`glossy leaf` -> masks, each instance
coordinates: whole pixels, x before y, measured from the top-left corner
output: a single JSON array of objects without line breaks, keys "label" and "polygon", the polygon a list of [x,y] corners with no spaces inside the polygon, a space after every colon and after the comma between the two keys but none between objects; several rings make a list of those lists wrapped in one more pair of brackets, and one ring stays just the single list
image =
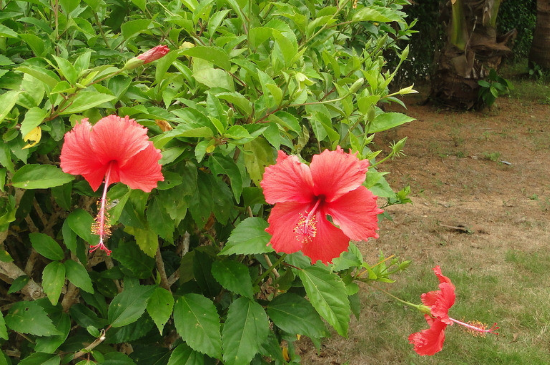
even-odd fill
[{"label": "glossy leaf", "polygon": [[253,291],[251,278],[247,266],[235,261],[226,260],[224,261],[217,261],[212,264],[212,273],[214,277],[224,288],[247,298],[253,299]]},{"label": "glossy leaf", "polygon": [[162,336],[163,329],[166,323],[169,319],[171,317],[174,305],[174,299],[171,293],[167,290],[161,287],[157,287],[149,299],[146,309],[148,314],[152,318],[160,333]]},{"label": "glossy leaf", "polygon": [[92,282],[90,277],[84,266],[72,260],[68,260],[62,263],[65,265],[67,279],[74,285],[78,288],[92,294],[94,293]]},{"label": "glossy leaf", "polygon": [[25,189],[45,189],[62,185],[71,181],[74,180],[74,176],[65,173],[58,167],[50,165],[27,164],[16,171],[12,178],[12,186]]},{"label": "glossy leaf", "polygon": [[204,355],[200,353],[193,350],[192,348],[185,344],[181,344],[173,350],[167,365],[204,365]]},{"label": "glossy leaf", "polygon": [[58,335],[62,334],[55,328],[51,319],[47,315],[45,311],[39,304],[35,302],[22,301],[14,304],[9,311],[5,318],[6,325],[11,329],[17,332],[39,336],[47,336]]},{"label": "glossy leaf", "polygon": [[278,296],[270,302],[267,308],[267,313],[274,324],[286,332],[295,335],[305,335],[312,338],[320,338],[326,336],[328,333],[322,320],[311,304],[305,298],[293,293],[285,293]]},{"label": "glossy leaf", "polygon": [[118,294],[109,305],[108,314],[108,320],[112,327],[121,327],[137,321],[144,312],[146,308],[148,300],[154,292],[155,288],[154,286],[135,286],[126,289],[121,293]]}]

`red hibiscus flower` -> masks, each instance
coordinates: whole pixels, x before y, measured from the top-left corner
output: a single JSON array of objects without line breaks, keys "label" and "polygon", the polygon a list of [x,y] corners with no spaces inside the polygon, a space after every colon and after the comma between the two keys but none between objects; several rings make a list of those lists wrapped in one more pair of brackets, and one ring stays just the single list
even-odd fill
[{"label": "red hibiscus flower", "polygon": [[377,238],[377,215],[383,212],[376,205],[376,197],[367,188],[363,187],[369,162],[365,160],[361,161],[353,154],[345,153],[339,146],[336,151],[326,151],[314,156],[310,166],[301,163],[296,156],[289,156],[279,150],[276,164],[266,168],[261,184],[267,202],[274,205],[268,221],[270,226],[265,230],[273,236],[270,243],[277,252],[292,253],[300,250],[314,262],[320,260],[324,263],[330,262],[348,249],[349,240],[362,241],[372,237]]},{"label": "red hibiscus flower", "polygon": [[93,231],[100,236],[100,244],[92,247],[92,251],[98,248],[110,253],[103,244],[103,239],[109,235],[109,229],[105,218],[106,192],[109,185],[120,181],[133,189],[140,189],[148,193],[157,186],[158,181],[164,181],[159,162],[161,155],[160,151],[154,147],[152,142],[148,140],[147,129],[128,117],[122,118],[115,115],[110,115],[100,120],[93,126],[85,119],[75,125],[74,129],[65,135],[65,140],[61,153],[61,167],[64,172],[75,175],[81,175],[87,180],[94,191],[98,189],[102,182],[105,182],[101,205]]},{"label": "red hibiscus flower", "polygon": [[440,281],[439,288],[440,290],[428,292],[421,295],[421,299],[424,305],[430,309],[431,315],[425,315],[425,318],[430,328],[410,335],[409,342],[414,345],[414,350],[420,355],[433,355],[438,352],[441,351],[445,337],[445,330],[447,326],[456,323],[465,327],[474,333],[481,334],[492,333],[497,334],[495,331],[497,330],[496,323],[490,328],[482,324],[474,325],[457,320],[448,316],[449,309],[455,304],[455,288],[450,279],[442,274],[439,265],[432,269]]}]

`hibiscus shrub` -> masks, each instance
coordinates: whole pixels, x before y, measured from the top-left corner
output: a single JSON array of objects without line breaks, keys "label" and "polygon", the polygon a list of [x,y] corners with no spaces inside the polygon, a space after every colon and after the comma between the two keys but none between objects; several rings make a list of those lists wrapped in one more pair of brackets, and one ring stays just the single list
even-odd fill
[{"label": "hibiscus shrub", "polygon": [[[401,102],[395,96],[414,92],[411,87],[389,93],[396,69],[385,69],[385,54],[396,53],[402,64],[408,53],[395,45],[412,33],[400,9],[408,1],[344,0],[257,1],[135,0],[128,2],[96,0],[47,2],[39,0],[3,2],[0,20],[0,127],[4,143],[0,144],[0,310],[0,363],[41,364],[200,364],[299,363],[293,344],[301,334],[317,343],[329,334],[328,325],[346,337],[351,314],[359,315],[358,282],[391,282],[390,275],[404,269],[409,263],[385,259],[367,264],[355,243],[376,237],[383,204],[407,203],[407,187],[396,194],[387,184],[372,146],[373,135],[413,120],[402,113],[382,111],[380,103]],[[393,144],[385,159],[400,154],[405,140]]]}]

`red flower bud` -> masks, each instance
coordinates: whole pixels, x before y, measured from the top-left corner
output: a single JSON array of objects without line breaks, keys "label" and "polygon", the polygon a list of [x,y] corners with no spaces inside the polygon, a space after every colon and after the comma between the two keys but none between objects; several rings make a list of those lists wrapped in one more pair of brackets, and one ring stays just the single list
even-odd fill
[{"label": "red flower bud", "polygon": [[144,61],[144,64],[146,64],[161,58],[167,54],[170,50],[167,46],[163,45],[159,45],[137,56],[137,58]]}]

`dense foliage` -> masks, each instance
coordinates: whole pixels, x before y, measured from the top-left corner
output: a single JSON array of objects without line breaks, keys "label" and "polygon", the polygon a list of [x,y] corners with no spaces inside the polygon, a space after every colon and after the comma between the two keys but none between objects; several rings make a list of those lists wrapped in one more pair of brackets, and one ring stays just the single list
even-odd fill
[{"label": "dense foliage", "polygon": [[[324,150],[351,149],[359,159],[372,161],[363,186],[390,204],[406,202],[408,189],[394,193],[378,170],[377,151],[371,150],[373,134],[413,120],[404,114],[380,110],[380,102],[401,102],[394,96],[413,92],[409,87],[390,95],[388,87],[409,50],[396,47],[411,34],[401,10],[404,0],[322,1],[171,0],[149,1],[60,0],[53,2],[32,0],[0,2],[0,129],[3,141],[0,145],[0,309],[0,364],[94,364],[196,364],[221,362],[231,364],[300,362],[291,345],[302,334],[318,342],[328,335],[327,324],[345,337],[351,314],[359,315],[358,282],[391,281],[390,275],[405,268],[408,263],[394,259],[366,264],[355,243],[331,264],[314,264],[299,252],[283,256],[271,248],[267,219],[271,206],[266,204],[260,184],[266,167],[275,163],[278,149],[307,161]],[[106,201],[88,182],[93,171],[82,172],[86,179],[63,172],[59,165],[61,152],[69,131],[96,123],[108,115],[127,116],[146,128],[155,148],[161,151],[162,178],[156,189],[144,188],[130,189],[131,178],[109,187]],[[96,229],[103,211],[97,199],[106,204],[111,235]],[[161,44],[171,49],[166,55],[134,57]],[[125,147],[130,132],[102,131]],[[99,233],[113,254],[89,250],[100,241]],[[388,69],[384,54],[397,54],[396,68]],[[405,141],[398,141],[385,159],[399,154]],[[130,159],[138,152],[118,151]],[[66,149],[68,156],[79,152],[73,147]]]}]

